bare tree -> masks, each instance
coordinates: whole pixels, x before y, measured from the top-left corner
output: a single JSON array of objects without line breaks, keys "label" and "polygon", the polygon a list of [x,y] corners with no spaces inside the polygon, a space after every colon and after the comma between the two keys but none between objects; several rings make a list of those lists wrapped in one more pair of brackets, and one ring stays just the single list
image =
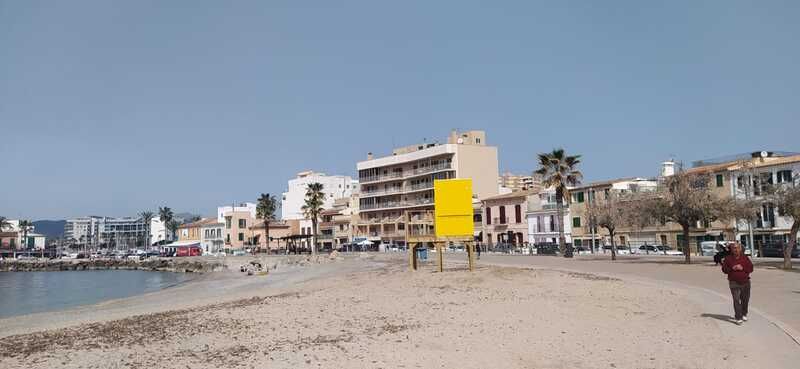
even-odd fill
[{"label": "bare tree", "polygon": [[604,228],[608,231],[611,242],[611,256],[612,260],[616,260],[616,246],[614,237],[617,228],[624,226],[629,218],[627,208],[629,202],[619,194],[615,192],[609,192],[604,200],[596,199],[588,204],[586,210],[586,216],[589,221],[590,226],[595,225]]},{"label": "bare tree", "polygon": [[783,251],[784,258],[783,269],[792,269],[791,255],[793,249],[797,248],[797,235],[800,230],[800,175],[795,175],[790,182],[785,182],[768,188],[766,199],[777,207],[779,215],[785,217],[792,218],[792,224],[790,228],[788,244],[785,244]]},{"label": "bare tree", "polygon": [[649,199],[638,201],[647,201],[639,209],[641,216],[650,216],[680,225],[682,229],[683,241],[682,247],[686,264],[691,262],[689,239],[690,228],[694,227],[700,222],[726,221],[736,219],[749,219],[753,217],[755,209],[751,201],[739,200],[729,197],[722,198],[715,195],[709,188],[709,175],[681,172],[667,178],[657,192]]}]

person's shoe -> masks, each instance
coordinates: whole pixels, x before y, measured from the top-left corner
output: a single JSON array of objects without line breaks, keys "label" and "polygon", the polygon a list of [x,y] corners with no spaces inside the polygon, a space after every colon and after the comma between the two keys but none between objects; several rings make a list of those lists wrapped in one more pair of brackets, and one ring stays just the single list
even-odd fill
[{"label": "person's shoe", "polygon": [[736,320],[735,322],[737,325],[741,325],[743,324],[743,320],[739,319],[740,320]]},{"label": "person's shoe", "polygon": [[747,319],[749,318],[745,315],[746,316],[743,316],[742,320],[745,321],[749,320]]}]

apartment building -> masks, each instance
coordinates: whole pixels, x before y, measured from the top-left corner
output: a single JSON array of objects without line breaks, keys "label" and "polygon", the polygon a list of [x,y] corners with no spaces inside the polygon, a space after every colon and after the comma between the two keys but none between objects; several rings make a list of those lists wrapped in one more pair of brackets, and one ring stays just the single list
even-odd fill
[{"label": "apartment building", "polygon": [[[64,234],[65,238],[71,241],[74,245],[92,247],[104,247],[116,249],[129,249],[145,246],[145,240],[147,236],[148,226],[141,218],[131,217],[118,218],[95,216],[89,216],[66,220]],[[163,240],[165,236],[163,232],[164,226],[160,227],[162,234],[156,234],[159,227],[153,227],[152,223],[161,224],[160,220],[152,219],[150,228],[152,245],[154,239]]]},{"label": "apartment building", "polygon": [[436,179],[472,178],[473,184],[474,198],[486,198],[498,194],[498,163],[497,148],[487,144],[485,131],[469,131],[461,133],[452,131],[445,144],[432,143],[420,144],[394,149],[390,156],[374,158],[370,152],[367,160],[357,163],[360,187],[358,217],[354,221],[354,234],[374,242],[405,244],[405,212],[415,210],[433,210],[433,184]]},{"label": "apartment building", "polygon": [[539,190],[535,189],[533,190],[520,190],[506,194],[491,196],[482,200],[484,212],[483,221],[483,231],[485,235],[485,240],[480,240],[490,247],[495,244],[503,244],[508,243],[516,245],[522,245],[528,243],[528,225],[526,215],[529,197],[538,194]]},{"label": "apartment building", "polygon": [[533,244],[554,243],[559,243],[559,228],[562,224],[564,228],[565,242],[572,243],[572,224],[568,205],[563,205],[561,222],[558,221],[558,213],[556,199],[556,191],[552,188],[548,188],[537,192],[528,196],[527,205],[526,216],[528,228],[528,242]]},{"label": "apartment building", "polygon": [[[598,227],[591,227],[586,216],[587,205],[598,199],[606,199],[613,193],[622,194],[656,190],[659,182],[655,179],[637,178],[623,178],[584,184],[570,189],[569,213],[566,222],[570,225],[572,242],[574,246],[585,246],[602,244],[607,245],[611,243],[608,233],[605,229]],[[615,244],[637,246],[645,243],[652,244],[668,244],[664,231],[669,230],[656,227],[651,228],[634,230],[626,228],[617,229],[615,233]]]},{"label": "apartment building", "polygon": [[498,185],[501,192],[506,189],[512,192],[533,189],[537,189],[541,187],[541,181],[538,176],[528,175],[517,175],[509,172],[506,172],[498,177]]},{"label": "apartment building", "polygon": [[735,239],[740,240],[744,245],[749,246],[751,226],[753,235],[753,245],[757,250],[766,244],[782,244],[788,241],[791,226],[794,220],[790,217],[782,216],[779,209],[764,198],[765,191],[767,186],[800,185],[800,155],[793,155],[783,156],[776,153],[763,151],[752,153],[749,158],[735,162],[725,168],[727,173],[718,173],[714,180],[715,185],[722,184],[730,189],[730,195],[738,199],[754,199],[761,204],[758,215],[758,219],[754,222],[738,221],[735,225]]},{"label": "apartment building", "polygon": [[225,237],[223,232],[225,224],[224,222],[219,222],[215,219],[206,219],[200,226],[200,244],[204,253],[217,253],[224,250],[224,241]]},{"label": "apartment building", "polygon": [[281,203],[281,211],[282,219],[303,219],[305,216],[302,211],[308,184],[315,183],[319,183],[323,185],[323,192],[326,196],[322,206],[325,209],[330,209],[336,200],[350,197],[353,193],[358,191],[358,182],[348,176],[338,175],[325,175],[327,174],[311,171],[305,171],[297,174],[296,178],[292,179],[288,181],[287,191],[283,193]]},{"label": "apartment building", "polygon": [[346,198],[337,199],[333,204],[332,208],[324,210],[321,215],[321,221],[319,224],[319,233],[320,243],[324,251],[325,250],[339,249],[344,245],[352,241],[353,236],[351,223],[356,212],[355,208],[358,206],[358,196],[354,195]]},{"label": "apartment building", "polygon": [[223,213],[223,221],[225,226],[223,231],[224,237],[224,250],[228,252],[239,249],[243,249],[247,245],[252,244],[251,234],[249,229],[255,222],[255,214],[246,209],[228,211]]}]

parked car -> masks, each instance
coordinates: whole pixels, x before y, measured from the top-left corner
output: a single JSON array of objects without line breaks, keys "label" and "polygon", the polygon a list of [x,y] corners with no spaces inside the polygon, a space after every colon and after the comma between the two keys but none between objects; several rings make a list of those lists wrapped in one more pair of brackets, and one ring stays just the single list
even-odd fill
[{"label": "parked car", "polygon": [[[762,245],[760,249],[762,257],[773,257],[784,258],[784,245],[786,244],[780,243],[771,243]],[[791,258],[800,258],[800,249],[796,246],[791,253]]]},{"label": "parked car", "polygon": [[658,245],[656,247],[661,255],[665,254],[669,256],[684,256],[683,252],[673,249],[671,247],[664,245]]},{"label": "parked car", "polygon": [[634,254],[655,254],[659,253],[659,252],[658,248],[654,245],[644,244],[646,245],[641,245],[638,247],[634,247],[630,249],[631,253]]},{"label": "parked car", "polygon": [[[615,246],[616,250],[617,255],[627,255],[631,253],[630,249],[627,246],[623,245],[619,245]],[[603,248],[604,252],[609,253],[611,252],[611,245],[604,245]]]}]

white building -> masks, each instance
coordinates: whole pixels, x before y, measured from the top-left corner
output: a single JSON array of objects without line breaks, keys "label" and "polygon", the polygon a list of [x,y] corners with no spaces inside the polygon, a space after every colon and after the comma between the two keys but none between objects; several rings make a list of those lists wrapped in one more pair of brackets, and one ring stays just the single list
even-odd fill
[{"label": "white building", "polygon": [[[31,225],[28,229],[26,235],[21,230],[19,226],[20,221],[9,219],[5,221],[8,223],[8,227],[3,229],[4,232],[11,234],[16,233],[16,235],[11,237],[14,238],[13,243],[16,249],[20,250],[29,249],[40,250],[45,248],[46,236],[41,234],[35,233],[35,227]],[[27,240],[23,240],[23,236],[27,236]]]},{"label": "white building", "polygon": [[326,196],[322,208],[327,209],[332,208],[334,201],[341,198],[349,198],[353,193],[358,191],[358,181],[354,180],[350,176],[334,175],[329,176],[325,174],[311,171],[297,173],[297,177],[288,181],[287,191],[283,193],[281,203],[281,209],[282,219],[286,220],[291,219],[295,220],[305,218],[302,211],[302,207],[305,202],[305,197],[308,184],[313,183],[321,183],[323,186],[323,192]]},{"label": "white building", "polygon": [[[95,216],[90,216],[70,219],[65,222],[64,237],[76,245],[84,245],[91,247],[101,246],[117,249],[128,249],[142,247],[147,247],[144,243],[147,234],[148,228],[141,218],[133,217],[118,218]],[[150,245],[162,240],[166,237],[171,241],[171,235],[165,234],[165,228],[162,221],[156,217],[151,220],[149,229],[150,233]]]},{"label": "white building", "polygon": [[218,253],[224,249],[224,235],[223,230],[225,226],[225,222],[207,221],[202,223],[200,230],[200,242],[204,253]]},{"label": "white building", "polygon": [[[741,162],[727,168],[731,174],[727,180],[730,181],[731,195],[736,198],[743,199],[749,197],[761,203],[757,220],[752,223],[753,242],[757,249],[766,244],[778,244],[788,242],[790,230],[794,220],[790,217],[780,215],[780,209],[763,197],[767,186],[800,185],[800,155],[784,156],[773,156],[771,152],[753,153],[751,160]],[[745,221],[739,221],[736,225],[736,238],[745,245],[749,245],[750,225]],[[726,180],[723,174],[718,174],[715,179],[717,184]]]},{"label": "white building", "polygon": [[[555,190],[551,188],[543,190],[536,194],[529,196],[527,204],[528,204],[526,215],[528,226],[528,242],[532,244],[551,243],[558,243],[559,234],[558,223],[558,215]],[[567,243],[572,243],[571,232],[570,211],[569,206],[565,204],[563,207],[563,218],[561,224],[564,224],[564,232]]]},{"label": "white building", "polygon": [[217,222],[225,224],[225,214],[233,212],[249,212],[252,219],[256,219],[257,204],[248,202],[246,203],[242,203],[237,206],[221,206],[217,208]]}]

